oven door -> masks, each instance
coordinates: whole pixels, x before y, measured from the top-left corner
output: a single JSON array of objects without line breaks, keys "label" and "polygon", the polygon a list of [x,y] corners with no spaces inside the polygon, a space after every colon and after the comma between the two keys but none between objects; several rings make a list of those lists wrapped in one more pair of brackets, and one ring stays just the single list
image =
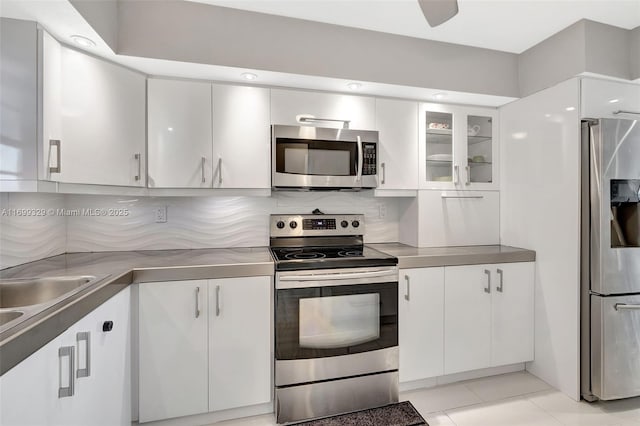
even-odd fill
[{"label": "oven door", "polygon": [[377,183],[376,170],[377,132],[313,127],[283,126],[273,125],[272,130],[272,186],[276,188],[327,188],[375,188]]},{"label": "oven door", "polygon": [[369,268],[353,268],[278,272],[276,276],[275,347],[276,355],[276,386],[366,374],[397,369],[398,321],[398,306],[397,267],[373,267]]}]

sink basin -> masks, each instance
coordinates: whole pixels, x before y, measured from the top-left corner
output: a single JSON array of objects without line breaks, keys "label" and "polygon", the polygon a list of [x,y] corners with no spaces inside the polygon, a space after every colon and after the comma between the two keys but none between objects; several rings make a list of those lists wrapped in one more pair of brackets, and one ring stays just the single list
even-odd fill
[{"label": "sink basin", "polygon": [[[12,308],[40,304],[50,301],[73,291],[95,279],[95,276],[65,276],[63,277],[42,278],[7,280],[0,280],[0,308]],[[11,314],[9,311],[3,314]]]},{"label": "sink basin", "polygon": [[13,311],[9,311],[7,312],[0,312],[0,326],[2,326],[6,324],[23,315],[23,313],[21,312]]}]

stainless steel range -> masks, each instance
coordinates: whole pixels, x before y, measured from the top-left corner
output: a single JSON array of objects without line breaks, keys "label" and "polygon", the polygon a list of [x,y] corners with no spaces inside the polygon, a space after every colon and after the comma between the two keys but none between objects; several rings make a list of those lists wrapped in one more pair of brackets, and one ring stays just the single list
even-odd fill
[{"label": "stainless steel range", "polygon": [[275,406],[277,423],[286,423],[380,406],[398,401],[398,274],[396,258],[363,245],[364,217],[360,215],[271,215],[270,248],[276,262],[275,329]]}]

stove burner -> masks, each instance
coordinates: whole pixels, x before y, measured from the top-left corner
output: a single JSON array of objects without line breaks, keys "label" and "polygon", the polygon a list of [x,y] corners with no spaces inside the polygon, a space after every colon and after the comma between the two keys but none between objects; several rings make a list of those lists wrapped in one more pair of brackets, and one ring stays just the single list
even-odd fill
[{"label": "stove burner", "polygon": [[323,253],[313,252],[295,252],[287,254],[284,257],[289,260],[294,259],[318,259],[326,257],[327,256]]},{"label": "stove burner", "polygon": [[338,253],[338,256],[343,257],[358,257],[363,255],[362,251],[360,250],[343,250]]}]

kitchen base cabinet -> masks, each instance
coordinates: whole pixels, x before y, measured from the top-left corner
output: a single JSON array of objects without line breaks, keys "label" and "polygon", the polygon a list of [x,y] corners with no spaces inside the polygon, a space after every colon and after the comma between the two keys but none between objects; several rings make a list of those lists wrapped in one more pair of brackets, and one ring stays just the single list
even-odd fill
[{"label": "kitchen base cabinet", "polygon": [[494,283],[492,289],[492,345],[491,366],[498,366],[533,360],[534,356],[534,280],[535,274],[533,262],[523,262],[519,263],[512,263],[489,265]]},{"label": "kitchen base cabinet", "polygon": [[139,284],[139,421],[144,422],[208,412],[207,308],[207,292],[208,286],[206,280],[159,282]]},{"label": "kitchen base cabinet", "polygon": [[186,281],[139,283],[139,422],[144,422],[258,405],[271,401],[272,383],[272,276]]},{"label": "kitchen base cabinet", "polygon": [[489,274],[484,273],[487,269],[486,265],[470,265],[445,268],[445,301],[444,354],[445,358],[444,373],[448,374],[484,368],[490,365],[491,353],[491,294],[487,292]]},{"label": "kitchen base cabinet", "polygon": [[533,306],[534,300],[534,262],[516,263],[445,267],[444,372],[449,374],[489,367],[525,362],[533,360],[533,350],[534,334],[533,326],[534,316]]},{"label": "kitchen base cabinet", "polygon": [[444,291],[444,267],[405,269],[399,270],[399,382],[406,382],[444,375],[443,365]]},{"label": "kitchen base cabinet", "polygon": [[[19,364],[0,377],[0,425],[103,425],[107,426],[131,424],[130,367],[130,288],[125,288]],[[112,331],[103,332],[104,321],[112,321]]]},{"label": "kitchen base cabinet", "polygon": [[272,360],[271,349],[271,277],[250,277],[209,280],[209,411],[215,411],[270,402],[272,388],[271,379]]}]

